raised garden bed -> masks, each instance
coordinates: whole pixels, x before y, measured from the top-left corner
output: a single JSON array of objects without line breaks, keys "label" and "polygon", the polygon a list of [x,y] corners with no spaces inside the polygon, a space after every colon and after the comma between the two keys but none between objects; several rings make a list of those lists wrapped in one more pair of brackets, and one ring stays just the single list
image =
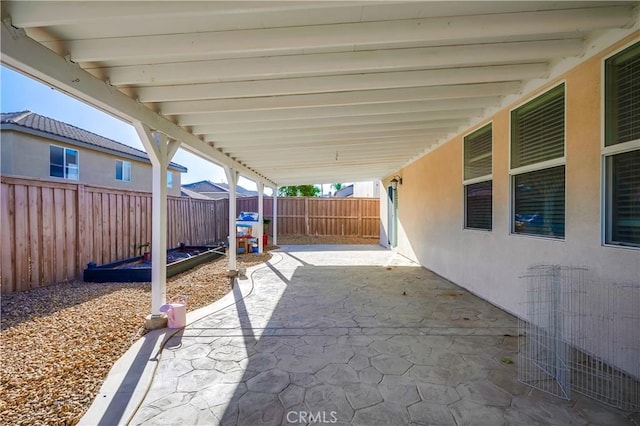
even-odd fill
[{"label": "raised garden bed", "polygon": [[[85,282],[151,282],[151,261],[144,262],[143,256],[139,256],[99,266],[94,263],[89,263],[84,271],[83,278]],[[175,275],[188,270],[196,266],[210,261],[223,255],[225,251],[225,245],[221,243],[213,246],[189,246],[181,245],[180,247],[167,250],[167,277]]]}]

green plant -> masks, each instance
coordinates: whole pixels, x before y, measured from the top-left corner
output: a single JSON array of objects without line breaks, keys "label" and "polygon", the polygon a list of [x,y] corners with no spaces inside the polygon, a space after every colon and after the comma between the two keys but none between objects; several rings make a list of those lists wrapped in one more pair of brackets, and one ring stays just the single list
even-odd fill
[{"label": "green plant", "polygon": [[142,255],[142,249],[145,248],[149,248],[150,244],[150,242],[146,242],[144,243],[139,243],[134,245],[134,251],[135,249],[139,250],[139,255]]}]

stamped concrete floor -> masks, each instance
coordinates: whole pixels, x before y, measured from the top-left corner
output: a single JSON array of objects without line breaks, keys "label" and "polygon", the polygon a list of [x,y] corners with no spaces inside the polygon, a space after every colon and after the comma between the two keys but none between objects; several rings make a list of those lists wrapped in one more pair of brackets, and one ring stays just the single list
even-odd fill
[{"label": "stamped concrete floor", "polygon": [[[385,425],[419,424],[424,425],[509,425],[631,424],[623,413],[582,398],[568,403],[545,395],[516,382],[517,343],[515,318],[412,262],[376,246],[290,246],[281,248],[267,265],[250,271],[247,279],[238,281],[233,291],[236,303],[187,326],[165,345],[152,385],[131,423],[157,425],[219,424],[230,425],[331,424]],[[514,364],[501,362],[508,357]]]}]

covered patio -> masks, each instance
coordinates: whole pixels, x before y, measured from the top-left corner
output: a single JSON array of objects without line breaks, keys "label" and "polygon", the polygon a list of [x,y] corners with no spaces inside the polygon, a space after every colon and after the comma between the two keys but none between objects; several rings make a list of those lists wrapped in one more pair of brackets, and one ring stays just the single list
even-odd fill
[{"label": "covered patio", "polygon": [[[512,424],[625,423],[625,414],[579,398],[568,404],[533,391],[515,382],[516,318],[419,266],[427,266],[514,314],[523,314],[518,277],[535,262],[593,262],[595,278],[604,283],[637,283],[637,247],[609,247],[604,228],[601,166],[608,155],[638,151],[640,140],[634,135],[613,148],[603,146],[603,62],[624,48],[636,53],[639,32],[638,2],[156,2],[71,2],[5,1],[2,8],[2,63],[133,124],[153,163],[153,284],[150,327],[165,302],[166,166],[180,147],[224,167],[230,187],[229,229],[235,229],[235,187],[240,175],[255,181],[261,198],[265,187],[343,181],[380,180],[388,192],[381,197],[381,242],[398,250],[333,248],[319,251],[285,248],[265,267],[250,272],[223,301],[191,317],[187,328],[162,347],[167,331],[157,331],[132,348],[133,360],[115,365],[116,384],[87,415],[84,423],[201,423],[248,424],[313,423],[319,411],[325,420],[361,424]],[[519,236],[513,215],[515,178],[538,169],[562,171],[560,188],[567,188],[567,236]],[[512,168],[512,110],[552,86],[562,87],[557,157]],[[464,178],[463,138],[486,123],[495,123],[496,137],[489,144],[488,172],[480,177]],[[489,199],[488,217],[496,220],[487,230],[467,229],[463,186],[490,182],[495,179],[495,199]],[[640,338],[624,336],[625,362],[603,358],[636,375]],[[229,273],[236,273],[235,238],[229,238]],[[637,88],[637,73],[628,78]]]},{"label": "covered patio", "polygon": [[[149,355],[140,350],[128,353],[129,362],[110,374],[106,384],[122,392],[100,395],[80,424],[183,424],[266,425],[322,423],[373,425],[409,424],[468,425],[510,425],[627,424],[627,414],[578,396],[572,402],[564,401],[517,383],[517,319],[403,257],[377,246],[284,246],[266,264],[250,270],[246,279],[238,281],[232,293],[203,313],[190,314],[189,326],[169,338],[163,349]],[[138,356],[155,372],[129,384],[121,382]]]}]

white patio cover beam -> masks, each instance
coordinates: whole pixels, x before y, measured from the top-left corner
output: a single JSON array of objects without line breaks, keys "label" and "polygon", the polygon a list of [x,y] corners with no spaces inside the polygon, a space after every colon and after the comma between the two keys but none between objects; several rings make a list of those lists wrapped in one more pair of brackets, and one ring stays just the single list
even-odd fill
[{"label": "white patio cover beam", "polygon": [[[406,137],[415,137],[432,135],[437,134],[445,134],[458,128],[454,126],[439,128],[433,129],[429,128],[425,129],[408,129],[392,131],[367,132],[338,134],[316,135],[277,136],[272,138],[264,138],[259,141],[263,143],[282,142],[292,142],[299,141],[304,143],[318,141],[316,142],[346,140],[364,140],[386,138],[391,137],[398,141],[402,141]],[[226,146],[230,144],[239,146],[243,144],[251,145],[256,142],[256,139],[230,139],[215,144],[220,147]],[[205,140],[219,141],[218,139],[205,136]]]},{"label": "white patio cover beam", "polygon": [[233,123],[209,125],[197,125],[192,127],[192,133],[199,134],[214,133],[220,135],[240,133],[246,133],[272,131],[319,128],[340,126],[377,125],[392,123],[417,122],[426,122],[449,119],[460,119],[464,120],[482,114],[482,109],[460,109],[462,110],[404,113],[393,113],[381,115],[369,115],[338,117],[321,118],[301,120],[281,121],[270,121],[253,123],[249,126],[244,123]]},{"label": "white patio cover beam", "polygon": [[140,102],[157,102],[206,99],[220,99],[246,97],[275,96],[361,90],[369,90],[395,88],[479,83],[524,80],[546,76],[548,67],[546,63],[528,63],[523,64],[429,70],[392,72],[286,79],[277,79],[254,81],[226,82],[188,85],[152,86],[141,87],[137,92]]},{"label": "white patio cover beam", "polygon": [[205,60],[137,65],[124,65],[107,69],[87,64],[88,69],[108,76],[111,82],[116,85],[161,85],[270,79],[295,78],[327,75],[398,71],[423,68],[446,68],[480,66],[519,62],[533,63],[543,61],[559,56],[574,56],[582,51],[583,43],[581,38],[569,39],[513,42],[506,48],[504,43],[493,43],[456,46],[429,47],[335,53],[320,53],[309,55],[296,55],[248,58]]},{"label": "white patio cover beam", "polygon": [[167,166],[180,145],[179,141],[171,140],[164,134],[157,132],[152,132],[148,126],[139,122],[134,122],[134,127],[152,163],[152,241],[151,245],[152,299],[151,313],[152,317],[161,315],[160,307],[166,303],[167,231]]},{"label": "white patio cover beam", "polygon": [[427,18],[377,22],[368,22],[229,31],[222,35],[209,32],[163,35],[148,35],[133,37],[113,37],[67,41],[69,49],[73,53],[72,58],[75,62],[107,61],[132,58],[154,60],[165,58],[175,61],[179,59],[188,60],[193,53],[208,52],[227,56],[248,55],[263,56],[277,54],[287,54],[292,51],[312,52],[328,48],[342,48],[347,51],[360,50],[370,50],[377,47],[398,44],[402,46],[426,42],[442,45],[454,45],[480,37],[487,39],[549,35],[572,34],[625,25],[631,22],[632,6],[614,6],[608,7],[482,15]]},{"label": "white patio cover beam", "polygon": [[252,123],[274,121],[280,121],[313,120],[323,118],[332,118],[366,116],[375,116],[383,118],[388,114],[455,111],[478,108],[483,109],[490,105],[498,105],[501,96],[487,96],[462,99],[432,100],[403,101],[383,103],[339,106],[323,106],[303,108],[288,108],[271,110],[249,111],[214,112],[175,116],[177,122],[184,126],[188,126],[214,124],[223,126],[229,123]]},{"label": "white patio cover beam", "polygon": [[4,19],[0,36],[2,54],[0,60],[3,64],[27,74],[76,98],[84,101],[132,124],[138,122],[144,123],[152,129],[160,132],[172,139],[181,141],[183,148],[208,160],[223,166],[232,166],[249,178],[273,183],[266,177],[234,161],[221,152],[204,143],[196,136],[190,133],[143,105],[128,97],[111,86],[83,70],[75,64],[66,60],[25,35],[24,31],[13,28]]},{"label": "white patio cover beam", "polygon": [[326,106],[353,105],[407,101],[445,99],[459,99],[490,96],[502,96],[521,89],[521,82],[498,82],[494,83],[441,86],[363,91],[330,93],[252,98],[239,98],[219,100],[180,101],[163,104],[162,113],[168,115],[222,111],[262,110],[285,108],[294,108]]}]

